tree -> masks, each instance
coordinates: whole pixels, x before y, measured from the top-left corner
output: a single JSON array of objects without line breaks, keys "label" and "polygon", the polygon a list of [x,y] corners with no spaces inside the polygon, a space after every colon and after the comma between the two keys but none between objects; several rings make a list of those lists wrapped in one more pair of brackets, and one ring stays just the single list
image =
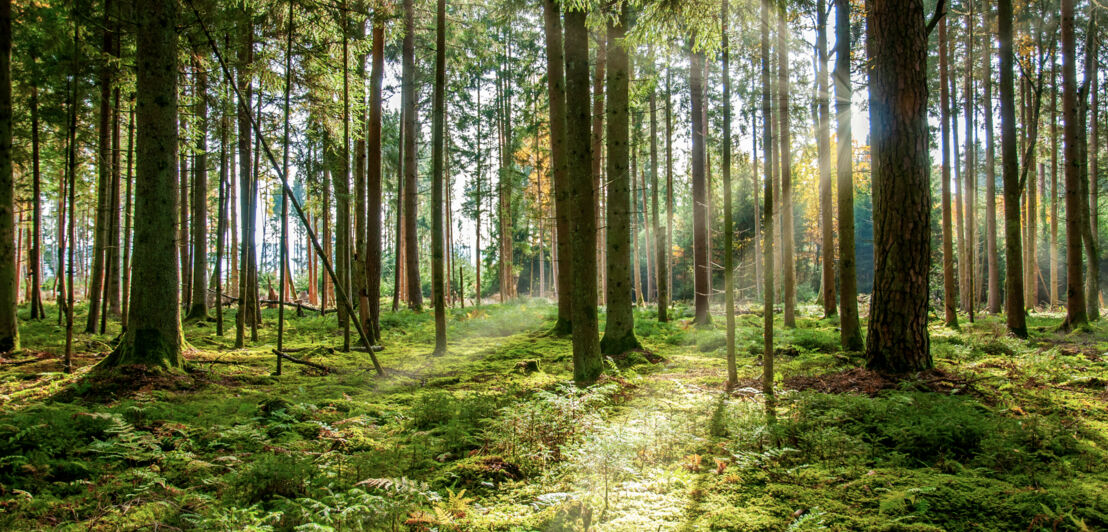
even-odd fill
[{"label": "tree", "polygon": [[790,113],[789,62],[787,15],[787,0],[780,0],[778,7],[777,49],[778,65],[778,117],[780,121],[780,131],[778,137],[781,163],[780,167],[781,195],[779,203],[782,239],[781,248],[784,314],[783,325],[789,328],[796,326],[795,316],[796,310],[796,291],[794,245],[794,231],[792,185]]},{"label": "tree", "polygon": [[[998,314],[1000,310],[1000,278],[997,239],[996,188],[993,107],[992,39],[987,39],[988,46],[983,47],[983,62],[985,66],[984,87],[986,163],[985,162],[986,198],[986,244],[988,279],[987,309],[990,314]],[[992,9],[985,9],[986,24],[985,33],[990,35],[992,24]],[[1054,266],[1051,270],[1054,276]]]},{"label": "tree", "polygon": [[772,150],[767,148],[772,145],[773,121],[771,95],[769,27],[770,23],[771,0],[761,0],[760,22],[761,90],[761,100],[763,125],[762,130],[764,163],[763,167],[764,175],[763,214],[765,243],[762,249],[763,253],[764,286],[763,291],[764,302],[763,315],[763,367],[762,384],[767,417],[772,420],[775,416],[774,369],[774,281],[775,273],[773,267],[774,256],[773,215],[774,196],[773,191],[773,168],[775,164]]},{"label": "tree", "polygon": [[839,237],[839,266],[838,270],[841,312],[840,319],[840,338],[842,349],[850,351],[860,351],[864,348],[859,319],[857,296],[856,258],[854,220],[851,111],[852,89],[850,75],[850,3],[836,1],[836,44],[835,87],[837,130],[837,206]]},{"label": "tree", "polygon": [[185,319],[206,319],[208,314],[206,299],[208,284],[207,271],[208,220],[207,144],[208,118],[207,91],[208,79],[206,71],[197,56],[194,60],[195,74],[195,87],[197,130],[196,137],[196,153],[193,165],[191,233],[192,233],[192,266],[191,287],[192,295],[189,309]]},{"label": "tree", "polygon": [[[110,206],[108,196],[111,177],[111,118],[113,110],[111,104],[111,90],[113,82],[113,74],[110,62],[106,61],[100,66],[98,84],[100,95],[98,124],[97,189],[97,205],[94,235],[93,254],[89,293],[89,304],[85,332],[91,334],[96,332],[100,314],[100,305],[106,273],[106,264],[105,259],[108,235],[108,219],[110,215]],[[103,29],[102,52],[106,56],[111,54],[114,38],[112,34],[110,20],[111,0],[106,0],[103,5]]]},{"label": "tree", "polygon": [[828,9],[822,0],[814,5],[817,12],[817,54],[818,70],[817,79],[817,139],[819,182],[819,193],[821,240],[820,244],[822,269],[820,285],[825,318],[837,314],[834,272],[834,243],[832,216],[832,185],[830,173],[830,141],[828,76],[827,25]]},{"label": "tree", "polygon": [[867,49],[870,61],[870,125],[874,214],[874,244],[875,266],[865,365],[871,369],[895,374],[932,368],[927,322],[930,257],[930,215],[931,207],[927,142],[927,95],[926,70],[919,66],[926,63],[927,32],[925,28],[922,0],[869,0],[867,4]]},{"label": "tree", "polygon": [[631,295],[631,175],[629,171],[629,53],[624,39],[630,19],[628,2],[621,2],[617,17],[608,17],[607,34],[607,158],[607,230],[606,291],[607,315],[604,335],[600,342],[601,352],[609,355],[620,354],[638,347],[639,343],[634,334],[633,302]]},{"label": "tree", "polygon": [[435,318],[435,355],[446,354],[445,279],[444,262],[444,201],[445,123],[445,101],[446,79],[445,75],[446,19],[445,0],[436,0],[436,42],[434,84],[432,118],[432,174],[433,178],[431,206],[432,210],[432,295]]},{"label": "tree", "polygon": [[373,16],[369,106],[369,118],[367,136],[368,159],[367,164],[367,217],[369,221],[367,235],[367,263],[368,295],[372,336],[379,340],[380,292],[380,280],[382,269],[382,193],[382,91],[384,67],[384,34],[386,17],[376,11]]},{"label": "tree", "polygon": [[11,0],[0,0],[0,353],[8,353],[19,349],[20,345],[16,314],[17,302],[17,269],[15,259],[15,195],[12,159],[12,131],[11,48]]},{"label": "tree", "polygon": [[571,238],[570,261],[573,291],[570,295],[572,308],[574,380],[580,383],[592,382],[599,376],[603,368],[599,348],[596,297],[597,290],[596,259],[596,232],[594,211],[595,197],[590,170],[591,163],[589,91],[588,42],[585,12],[567,4],[565,15],[565,55],[566,95],[567,173],[570,192],[570,234]]},{"label": "tree", "polygon": [[942,163],[941,170],[942,245],[943,263],[943,290],[944,321],[945,325],[952,328],[958,328],[957,306],[954,273],[954,256],[953,249],[951,188],[950,183],[950,151],[951,97],[949,89],[948,52],[947,24],[945,15],[938,21],[938,41],[939,53],[941,136]]},{"label": "tree", "polygon": [[556,0],[543,0],[544,32],[546,43],[547,77],[550,145],[553,185],[555,198],[556,238],[556,250],[560,266],[557,271],[558,317],[553,330],[556,334],[568,334],[572,331],[571,310],[571,289],[570,247],[568,210],[570,210],[567,177],[566,146],[566,106],[561,17]]},{"label": "tree", "polygon": [[419,268],[418,243],[416,231],[417,201],[417,150],[416,141],[418,132],[414,35],[415,30],[413,0],[403,0],[404,34],[402,49],[402,105],[404,109],[403,146],[404,193],[403,198],[405,250],[405,267],[409,308],[418,311],[422,310],[422,285],[420,281]]},{"label": "tree", "polygon": [[695,47],[691,42],[689,77],[692,131],[691,156],[693,219],[694,291],[695,313],[694,324],[707,325],[712,321],[709,311],[709,281],[710,271],[708,241],[707,183],[705,179],[706,139],[704,104],[704,82],[705,58],[704,53]]},{"label": "tree", "polygon": [[154,368],[176,369],[182,367],[182,349],[184,345],[180,321],[179,274],[174,240],[165,236],[172,234],[175,215],[177,128],[177,2],[173,0],[150,0],[137,10],[136,99],[137,142],[135,190],[135,240],[129,325],[119,345],[97,366],[104,369],[133,364]]},{"label": "tree", "polygon": [[[659,322],[668,322],[669,289],[667,281],[669,277],[668,266],[668,244],[666,228],[662,226],[659,211],[658,149],[657,140],[658,131],[657,124],[657,89],[656,83],[651,85],[649,96],[650,144],[650,167],[652,198],[651,209],[652,224],[654,229],[656,260],[655,265],[657,293],[656,303]],[[651,59],[652,73],[656,74],[655,65],[652,54]]]},{"label": "tree", "polygon": [[1019,214],[1020,198],[1016,139],[1013,68],[1014,62],[1012,35],[1012,9],[1011,0],[998,0],[997,6],[1000,74],[999,87],[1001,130],[1001,160],[1004,195],[1005,237],[1005,305],[1007,326],[1011,333],[1022,338],[1027,336],[1024,311],[1023,275],[1020,218]]},{"label": "tree", "polygon": [[728,34],[730,13],[727,0],[723,0],[721,10],[722,71],[723,81],[723,106],[724,118],[722,148],[722,168],[724,208],[724,279],[727,353],[728,389],[737,385],[738,381],[735,357],[735,301],[733,277],[733,226],[731,172],[731,99],[729,38]]}]

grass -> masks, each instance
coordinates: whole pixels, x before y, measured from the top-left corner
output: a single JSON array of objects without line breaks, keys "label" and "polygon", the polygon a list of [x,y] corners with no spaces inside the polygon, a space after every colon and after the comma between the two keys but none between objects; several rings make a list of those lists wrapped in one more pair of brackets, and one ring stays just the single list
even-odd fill
[{"label": "grass", "polygon": [[689,325],[687,317],[662,325],[651,310],[637,310],[636,333],[646,348],[664,360],[653,364],[640,353],[612,362],[600,383],[583,389],[572,385],[570,340],[548,335],[556,309],[542,300],[451,310],[448,354],[434,357],[431,313],[395,312],[382,316],[384,378],[375,376],[365,354],[338,352],[342,339],[333,316],[290,318],[286,346],[310,348],[298,354],[334,369],[331,373],[286,362],[282,376],[274,376],[275,311],[266,309],[258,343],[233,350],[233,328],[220,338],[211,322],[185,324],[191,371],[184,376],[122,381],[89,381],[86,371],[109,349],[117,328],[104,335],[76,335],[75,375],[60,373],[65,331],[52,320],[20,323],[25,351],[0,364],[0,529],[114,530],[152,527],[203,530],[1047,530],[1094,530],[1108,528],[1108,330],[1103,323],[1073,334],[1056,333],[1060,314],[1032,314],[1027,342],[1006,337],[1000,320],[988,316],[953,332],[936,323],[930,331],[937,371],[892,386],[857,369],[858,354],[838,352],[835,320],[820,320],[817,308],[803,308],[797,328],[777,334],[778,422],[767,426],[760,395],[761,316],[746,313],[736,317],[740,389],[725,393],[723,316],[703,330]]}]

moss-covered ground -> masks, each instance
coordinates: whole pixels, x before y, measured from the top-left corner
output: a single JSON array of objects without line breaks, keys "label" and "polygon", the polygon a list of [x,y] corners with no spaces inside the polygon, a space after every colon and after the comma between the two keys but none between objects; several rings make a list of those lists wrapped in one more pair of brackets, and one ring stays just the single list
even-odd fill
[{"label": "moss-covered ground", "polygon": [[1108,530],[1108,326],[1102,323],[1070,335],[1053,332],[1062,315],[1037,313],[1030,318],[1030,340],[1008,338],[999,319],[985,317],[954,332],[935,323],[930,332],[937,370],[894,383],[860,369],[860,354],[839,352],[835,320],[819,319],[818,308],[805,308],[798,328],[777,334],[777,421],[768,425],[760,392],[761,354],[760,308],[746,309],[737,317],[739,388],[725,393],[724,335],[719,314],[714,328],[691,329],[685,308],[671,324],[658,324],[652,311],[638,311],[636,330],[647,352],[610,360],[602,381],[586,389],[572,386],[570,341],[548,335],[556,309],[544,301],[451,310],[448,354],[434,358],[431,313],[386,313],[382,318],[384,378],[376,376],[365,353],[342,353],[334,316],[290,317],[286,342],[296,356],[326,366],[331,371],[285,362],[282,376],[273,376],[276,310],[266,310],[259,343],[233,350],[234,329],[219,338],[212,323],[186,323],[189,369],[185,374],[122,373],[90,380],[89,368],[105,354],[114,335],[76,335],[75,374],[61,373],[64,334],[51,307],[50,320],[21,323],[25,351],[0,361],[0,529],[11,530],[834,530]]}]

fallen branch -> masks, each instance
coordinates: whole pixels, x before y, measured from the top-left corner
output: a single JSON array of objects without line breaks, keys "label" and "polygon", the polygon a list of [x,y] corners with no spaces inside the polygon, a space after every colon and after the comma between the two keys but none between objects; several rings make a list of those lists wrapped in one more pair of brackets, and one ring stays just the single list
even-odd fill
[{"label": "fallen branch", "polygon": [[304,360],[298,359],[275,349],[274,348],[273,353],[280,358],[295,363],[300,364],[331,373],[337,373],[336,369],[320,364]]}]

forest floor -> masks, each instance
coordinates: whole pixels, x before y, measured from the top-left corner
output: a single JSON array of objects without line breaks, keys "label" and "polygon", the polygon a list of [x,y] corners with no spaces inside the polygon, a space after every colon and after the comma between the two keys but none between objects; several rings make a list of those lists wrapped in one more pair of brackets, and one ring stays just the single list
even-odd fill
[{"label": "forest floor", "polygon": [[722,315],[707,329],[689,327],[686,308],[670,324],[658,324],[652,310],[637,311],[636,331],[646,350],[608,361],[609,371],[597,384],[584,389],[572,386],[570,340],[548,336],[556,308],[538,300],[450,311],[448,354],[431,358],[434,335],[431,313],[384,313],[381,324],[386,350],[378,354],[387,374],[376,376],[366,354],[335,352],[342,340],[334,316],[290,318],[286,346],[307,348],[293,355],[326,366],[327,370],[285,362],[283,375],[273,377],[276,311],[267,309],[256,347],[233,349],[233,311],[223,338],[210,323],[187,323],[189,373],[169,376],[130,372],[92,381],[88,369],[102,357],[114,335],[76,335],[76,373],[60,372],[64,334],[51,307],[50,320],[21,323],[25,351],[0,362],[0,529],[11,530],[814,530],[1091,530],[1108,528],[1108,321],[1069,335],[1055,332],[1062,315],[1036,312],[1029,318],[1030,340],[1008,338],[998,318],[982,318],[956,332],[933,322],[931,337],[936,369],[898,384],[861,369],[861,354],[839,352],[836,322],[805,306],[797,328],[777,332],[777,422],[768,425],[760,392],[761,354],[760,307],[739,314],[736,334],[741,387],[727,394]]}]

